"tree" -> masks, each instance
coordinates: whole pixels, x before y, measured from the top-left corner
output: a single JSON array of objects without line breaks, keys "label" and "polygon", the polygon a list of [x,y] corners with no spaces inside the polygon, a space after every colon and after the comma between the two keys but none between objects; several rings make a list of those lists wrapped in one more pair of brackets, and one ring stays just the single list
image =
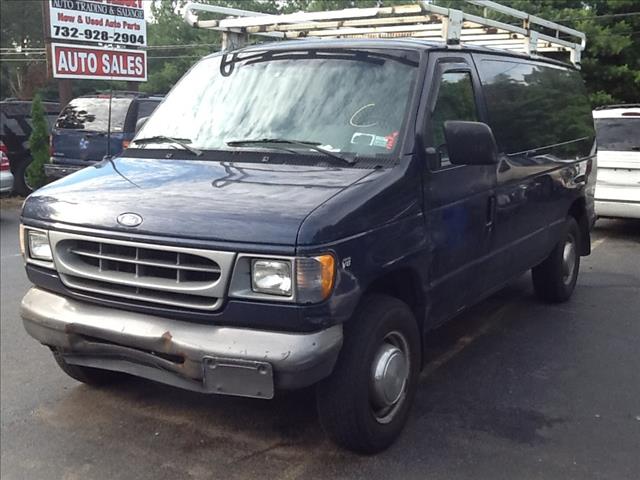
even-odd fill
[{"label": "tree", "polygon": [[[640,2],[636,0],[497,0],[501,4],[563,24],[586,33],[587,43],[582,58],[582,72],[593,106],[615,103],[640,103]],[[461,9],[482,15],[482,8],[476,7],[459,0],[436,0],[437,5]],[[501,20],[500,15],[493,15],[495,19]]]},{"label": "tree", "polygon": [[[182,9],[187,2],[183,0],[156,0],[152,6],[152,14],[155,22],[148,24],[148,43],[151,51],[148,62],[148,81],[140,86],[142,91],[153,93],[166,93],[184,74],[196,61],[208,54],[220,50],[221,36],[220,32],[193,28],[186,24],[181,14]],[[240,3],[236,0],[200,0],[205,3],[267,13],[279,13],[279,3],[274,0],[244,0]],[[201,14],[201,19],[214,18],[210,15]]]},{"label": "tree", "polygon": [[46,183],[46,178],[44,170],[44,166],[49,160],[48,137],[48,132],[45,114],[41,97],[38,93],[35,97],[32,103],[32,110],[31,114],[32,120],[32,132],[29,138],[29,147],[31,152],[32,160],[26,171],[27,182],[34,190],[42,186]]},{"label": "tree", "polygon": [[[586,32],[587,38],[587,46],[582,64],[585,79],[594,105],[618,103],[640,103],[640,4],[635,0],[589,0],[590,9],[573,10],[573,19],[567,22],[573,27]],[[634,11],[636,15],[628,15]]]},{"label": "tree", "polygon": [[43,54],[19,55],[17,51],[27,51],[27,49],[44,47],[44,37],[42,15],[42,7],[44,2],[29,2],[27,15],[24,2],[18,1],[0,1],[0,48],[13,50],[15,55],[4,54],[0,66],[0,98],[15,97],[26,99],[31,99],[37,90],[47,84],[46,65]]}]

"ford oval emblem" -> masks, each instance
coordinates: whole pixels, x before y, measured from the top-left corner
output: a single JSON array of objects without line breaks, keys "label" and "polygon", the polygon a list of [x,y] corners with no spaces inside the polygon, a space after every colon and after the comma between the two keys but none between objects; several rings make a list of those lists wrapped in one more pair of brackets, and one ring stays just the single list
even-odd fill
[{"label": "ford oval emblem", "polygon": [[135,227],[141,224],[143,220],[141,216],[137,214],[128,212],[122,214],[117,217],[117,222],[121,225],[127,227]]}]

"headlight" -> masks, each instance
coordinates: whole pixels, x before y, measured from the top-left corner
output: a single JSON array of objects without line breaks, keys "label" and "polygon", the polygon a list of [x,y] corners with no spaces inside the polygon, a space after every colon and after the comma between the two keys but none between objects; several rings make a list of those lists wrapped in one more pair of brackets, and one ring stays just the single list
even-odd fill
[{"label": "headlight", "polygon": [[25,228],[23,224],[19,224],[19,244],[20,252],[24,260],[26,260],[25,247]]},{"label": "headlight", "polygon": [[46,232],[40,231],[28,230],[27,232],[29,253],[29,257],[36,260],[52,261],[52,253],[49,242],[48,235]]},{"label": "headlight", "polygon": [[254,259],[252,262],[252,290],[256,292],[290,297],[292,293],[292,273],[291,262],[287,260],[278,260]]},{"label": "headlight", "polygon": [[335,260],[332,254],[328,254],[311,257],[257,257],[247,254],[240,254],[236,262],[230,285],[229,292],[229,297],[301,303],[300,304],[316,303],[326,300],[333,290],[336,272]]},{"label": "headlight", "polygon": [[20,234],[20,250],[26,262],[49,268],[53,268],[53,256],[49,241],[48,233],[46,230],[34,229],[27,226],[20,225],[19,236]]}]

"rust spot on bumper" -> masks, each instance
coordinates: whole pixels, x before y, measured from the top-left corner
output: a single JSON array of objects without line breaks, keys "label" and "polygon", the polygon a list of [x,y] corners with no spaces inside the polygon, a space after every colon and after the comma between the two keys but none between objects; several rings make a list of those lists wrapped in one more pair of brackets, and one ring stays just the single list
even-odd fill
[{"label": "rust spot on bumper", "polygon": [[171,332],[169,331],[165,331],[161,336],[161,338],[165,347],[169,347],[171,344],[173,338]]}]

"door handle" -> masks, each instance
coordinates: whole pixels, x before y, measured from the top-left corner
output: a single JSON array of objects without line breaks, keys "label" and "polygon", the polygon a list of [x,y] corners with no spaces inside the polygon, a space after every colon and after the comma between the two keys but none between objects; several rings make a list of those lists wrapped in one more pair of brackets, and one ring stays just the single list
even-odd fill
[{"label": "door handle", "polygon": [[496,210],[496,195],[490,195],[487,200],[486,223],[486,228],[492,228],[495,222]]}]

